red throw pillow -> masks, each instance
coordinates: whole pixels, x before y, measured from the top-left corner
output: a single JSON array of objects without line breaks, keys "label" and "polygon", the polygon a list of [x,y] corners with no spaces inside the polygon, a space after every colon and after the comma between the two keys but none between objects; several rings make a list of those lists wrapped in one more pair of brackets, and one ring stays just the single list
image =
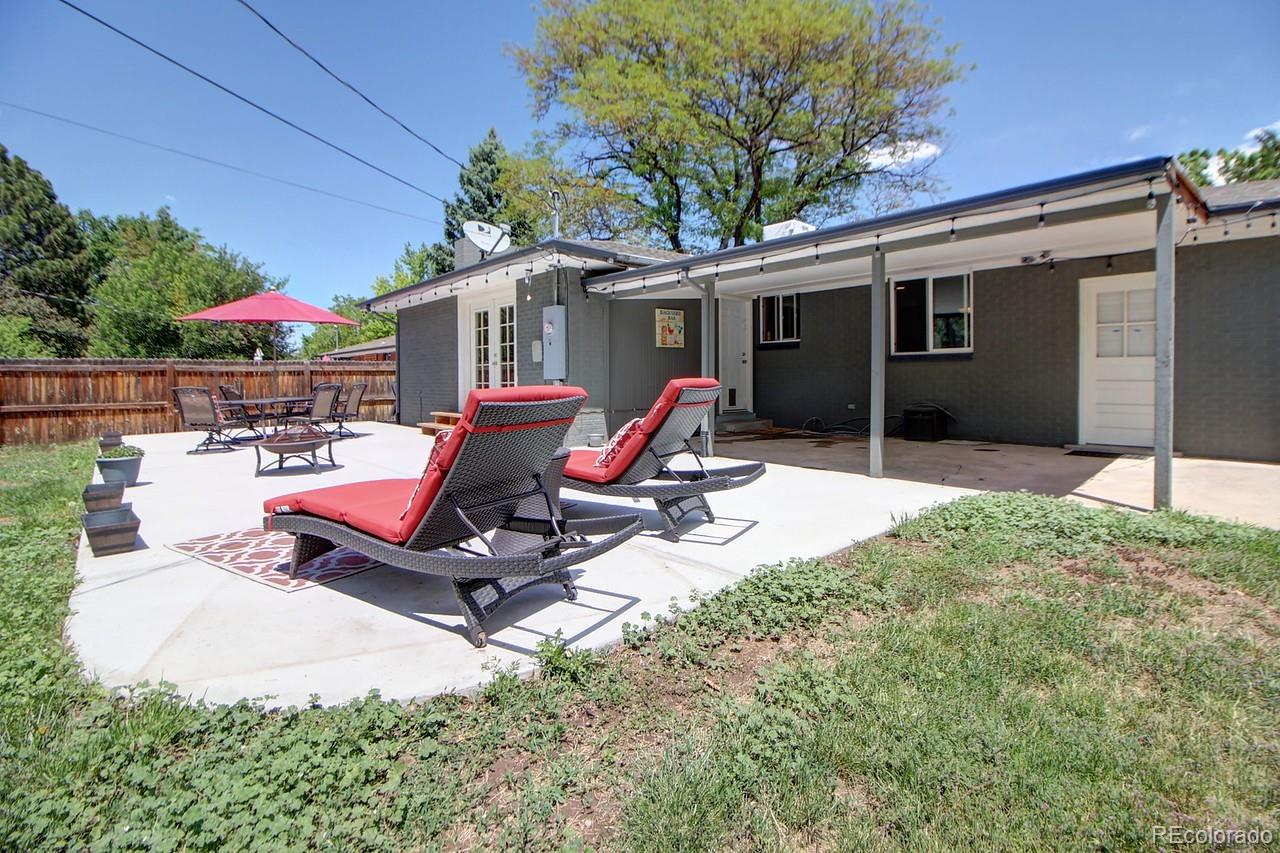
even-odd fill
[{"label": "red throw pillow", "polygon": [[635,418],[624,425],[613,435],[598,456],[594,464],[597,467],[608,467],[613,460],[617,457],[625,445],[639,435],[640,418]]},{"label": "red throw pillow", "polygon": [[451,436],[453,430],[447,429],[439,432],[435,435],[432,449],[429,456],[428,462],[411,495],[408,502],[398,518],[402,521],[408,513],[427,475],[436,464],[439,453]]}]

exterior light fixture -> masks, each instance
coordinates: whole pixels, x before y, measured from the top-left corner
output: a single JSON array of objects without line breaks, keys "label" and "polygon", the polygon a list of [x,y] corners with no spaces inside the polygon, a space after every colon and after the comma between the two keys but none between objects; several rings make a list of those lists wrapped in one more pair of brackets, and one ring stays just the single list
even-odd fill
[{"label": "exterior light fixture", "polygon": [[1147,209],[1154,209],[1156,206],[1156,201],[1153,186],[1154,179],[1148,178],[1149,189],[1146,204]]}]

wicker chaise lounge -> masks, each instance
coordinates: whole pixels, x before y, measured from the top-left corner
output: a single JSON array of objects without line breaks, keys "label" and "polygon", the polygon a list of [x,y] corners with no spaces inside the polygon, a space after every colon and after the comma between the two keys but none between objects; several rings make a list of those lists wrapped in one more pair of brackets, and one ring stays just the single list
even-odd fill
[{"label": "wicker chaise lounge", "polygon": [[[674,538],[674,529],[690,512],[701,511],[709,522],[716,520],[705,495],[709,493],[737,488],[754,481],[765,473],[765,464],[754,462],[708,470],[704,468],[690,440],[716,402],[722,388],[715,378],[683,378],[671,380],[643,419],[638,419],[620,430],[603,453],[592,450],[571,451],[564,473],[566,488],[600,495],[654,500],[668,534]],[[693,453],[698,466],[697,470],[674,471],[667,464],[673,457],[686,452]]]},{"label": "wicker chaise lounge", "polygon": [[375,480],[290,494],[266,501],[264,527],[296,534],[290,574],[312,558],[342,545],[397,568],[450,578],[472,641],[478,648],[486,644],[483,621],[508,598],[536,584],[561,584],[571,601],[577,594],[568,569],[621,544],[643,528],[636,514],[566,521],[560,517],[558,492],[560,471],[567,455],[560,450],[570,424],[587,396],[577,387],[527,386],[471,391],[459,423],[450,434],[439,437],[422,478]]}]

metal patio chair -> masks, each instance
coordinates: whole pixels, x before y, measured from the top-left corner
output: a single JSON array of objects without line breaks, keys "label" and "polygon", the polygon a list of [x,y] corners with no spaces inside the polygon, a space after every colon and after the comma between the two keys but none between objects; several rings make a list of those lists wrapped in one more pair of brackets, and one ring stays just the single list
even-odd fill
[{"label": "metal patio chair", "polygon": [[[255,406],[233,405],[227,406],[218,406],[223,413],[224,418],[228,415],[243,421],[253,437],[259,439],[265,436],[259,425],[265,422],[267,416],[262,410]],[[225,384],[218,384],[219,401],[235,404],[244,399],[243,393],[237,386]]]},{"label": "metal patio chair", "polygon": [[[754,462],[706,470],[690,440],[714,406],[722,388],[718,380],[711,378],[672,379],[644,418],[632,422],[611,442],[608,454],[594,450],[571,451],[564,473],[566,488],[593,494],[654,500],[669,538],[677,538],[673,531],[689,513],[700,510],[708,521],[715,522],[715,517],[706,498],[707,493],[738,488],[754,481],[765,473],[765,464]],[[693,453],[697,470],[672,470],[667,463],[674,457],[685,452]]]},{"label": "metal patio chair", "polygon": [[480,648],[487,643],[483,622],[510,597],[538,584],[561,584],[569,601],[578,596],[569,568],[616,547],[643,529],[638,515],[563,521],[558,504],[559,470],[568,455],[560,449],[571,423],[588,395],[580,388],[568,386],[528,386],[475,390],[469,393],[461,421],[449,434],[439,436],[423,475],[417,479],[388,479],[335,486],[278,497],[264,502],[264,528],[295,534],[291,576],[306,562],[341,545],[397,568],[450,578],[472,643]]},{"label": "metal patio chair", "polygon": [[367,383],[355,383],[351,387],[347,397],[336,405],[332,417],[337,424],[336,428],[332,431],[335,436],[348,437],[356,437],[357,434],[349,430],[346,426],[347,421],[355,421],[360,419],[359,412],[363,396],[367,387]]},{"label": "metal patio chair", "polygon": [[312,399],[306,408],[284,418],[284,423],[295,424],[301,423],[316,426],[323,430],[328,431],[324,425],[332,421],[335,407],[342,387],[340,383],[322,383],[314,386]]},{"label": "metal patio chair", "polygon": [[216,447],[225,450],[234,450],[234,438],[225,430],[241,428],[245,423],[234,416],[227,418],[217,405],[207,387],[200,386],[181,386],[173,388],[174,401],[181,419],[183,428],[194,431],[205,431],[206,437],[190,452],[195,453],[209,451]]}]

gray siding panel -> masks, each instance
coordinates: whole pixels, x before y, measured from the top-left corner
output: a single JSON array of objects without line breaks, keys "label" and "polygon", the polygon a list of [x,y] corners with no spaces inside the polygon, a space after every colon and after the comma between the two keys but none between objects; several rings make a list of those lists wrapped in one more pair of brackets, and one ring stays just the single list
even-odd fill
[{"label": "gray siding panel", "polygon": [[[958,418],[950,427],[955,437],[1049,445],[1070,444],[1078,440],[1079,324],[1079,279],[1153,270],[1152,252],[1113,256],[1111,271],[1102,257],[1057,262],[1054,274],[1044,266],[982,270],[974,273],[975,343],[972,357],[890,359],[887,369],[886,412],[897,415],[910,403],[926,401],[941,404]],[[1175,449],[1188,454],[1280,462],[1280,386],[1275,372],[1280,360],[1280,239],[1259,238],[1209,246],[1183,246],[1178,250],[1175,370]],[[866,415],[869,390],[869,289],[861,287],[801,295],[801,344],[793,348],[755,349],[755,397],[757,413],[784,426],[798,426],[815,415],[829,424]]]},{"label": "gray siding panel", "polygon": [[1175,407],[1174,448],[1190,455],[1206,455],[1261,461],[1280,461],[1280,237],[1262,237],[1209,245],[1182,246],[1176,258]]},{"label": "gray siding panel", "polygon": [[[608,382],[610,393],[607,418],[610,431],[615,430],[628,420],[646,413],[669,379],[701,375],[701,301],[694,299],[619,299],[599,301],[608,306]],[[655,313],[656,308],[684,310],[686,333],[684,348],[660,348],[655,345]]]},{"label": "gray siding panel", "polygon": [[409,425],[431,420],[430,412],[434,410],[455,410],[457,406],[457,301],[454,296],[440,301],[407,308],[398,312],[398,359],[400,402],[400,423]]}]

